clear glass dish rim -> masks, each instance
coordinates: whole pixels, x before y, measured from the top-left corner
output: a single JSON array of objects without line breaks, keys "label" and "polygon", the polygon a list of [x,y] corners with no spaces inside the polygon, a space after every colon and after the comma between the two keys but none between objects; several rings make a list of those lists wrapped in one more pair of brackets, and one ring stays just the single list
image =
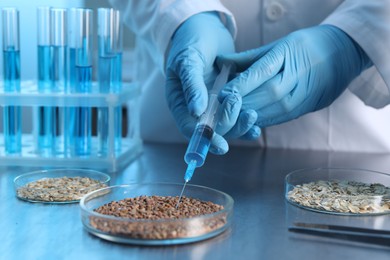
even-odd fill
[{"label": "clear glass dish rim", "polygon": [[[102,184],[106,184],[110,182],[111,178],[108,174],[95,170],[91,169],[75,168],[55,168],[57,169],[52,169],[38,170],[22,174],[14,178],[13,182],[16,190],[20,188],[28,188],[24,185],[21,185],[17,183],[19,181],[25,178],[33,176],[46,175],[50,175],[52,171],[53,172],[69,171],[72,172],[80,172],[87,173],[84,175],[86,176],[78,176],[81,177],[89,177],[87,176],[86,175],[89,173],[93,173],[101,176],[104,177],[104,181],[100,181],[100,183],[86,188],[79,189],[79,191],[88,190],[94,187],[97,187]],[[28,189],[35,190],[59,190],[57,191],[68,190],[64,188],[62,188],[55,189],[41,188],[30,188]],[[50,178],[50,176],[45,176],[40,179],[46,178]],[[65,173],[63,177],[67,177]],[[52,177],[55,178],[60,178],[58,177]]]},{"label": "clear glass dish rim", "polygon": [[354,168],[336,167],[313,167],[311,168],[303,168],[294,170],[290,172],[286,175],[285,180],[287,180],[289,176],[290,176],[299,172],[315,171],[322,170],[336,170],[349,171],[353,170],[354,171],[365,172],[369,172],[378,174],[385,175],[390,177],[390,174],[378,171],[371,170],[360,168]]},{"label": "clear glass dish rim", "polygon": [[87,209],[85,205],[85,200],[96,193],[101,192],[105,190],[120,188],[127,188],[132,186],[136,186],[157,185],[174,185],[182,188],[183,183],[163,182],[141,182],[143,183],[126,184],[110,186],[103,188],[95,190],[83,196],[79,202],[81,210],[89,215],[101,218],[118,221],[133,223],[162,223],[177,222],[192,221],[200,219],[206,219],[215,217],[223,214],[224,213],[230,213],[233,209],[234,201],[232,197],[226,193],[215,189],[204,186],[191,184],[187,184],[186,187],[192,187],[206,189],[217,193],[224,196],[227,200],[227,202],[223,210],[214,213],[201,215],[199,216],[183,218],[173,219],[162,219],[154,220],[142,219],[138,219],[122,218],[98,213],[92,210]]}]

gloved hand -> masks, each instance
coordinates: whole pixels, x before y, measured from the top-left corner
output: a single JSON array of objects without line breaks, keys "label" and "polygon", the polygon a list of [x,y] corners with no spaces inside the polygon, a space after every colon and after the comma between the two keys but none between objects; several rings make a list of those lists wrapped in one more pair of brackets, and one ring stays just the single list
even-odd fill
[{"label": "gloved hand", "polygon": [[[166,78],[166,97],[168,105],[179,128],[186,137],[190,138],[195,127],[197,118],[206,110],[208,99],[208,91],[212,86],[219,70],[214,63],[217,55],[225,53],[233,53],[234,47],[232,36],[222,23],[217,13],[211,12],[206,12],[195,15],[186,20],[176,31],[171,40],[171,44],[167,59]],[[224,135],[230,138],[257,138],[260,134],[260,129],[254,125],[257,118],[257,113],[253,110],[247,110],[241,111],[242,100],[240,95],[232,94],[221,99],[221,118],[215,130],[210,149],[210,152],[217,154],[225,154],[228,150],[228,143],[222,136]]]},{"label": "gloved hand", "polygon": [[284,38],[260,48],[237,54],[223,55],[217,59],[217,64],[232,63],[236,65],[238,71],[243,71],[236,78],[229,82],[221,92],[219,96],[221,100],[232,93],[238,93],[242,95],[243,99],[242,109],[255,109],[258,114],[257,125],[263,127],[277,124],[291,120],[307,113],[321,109],[329,105],[345,90],[349,83],[365,69],[372,65],[371,61],[362,49],[343,31],[331,25],[322,25],[293,32]]}]

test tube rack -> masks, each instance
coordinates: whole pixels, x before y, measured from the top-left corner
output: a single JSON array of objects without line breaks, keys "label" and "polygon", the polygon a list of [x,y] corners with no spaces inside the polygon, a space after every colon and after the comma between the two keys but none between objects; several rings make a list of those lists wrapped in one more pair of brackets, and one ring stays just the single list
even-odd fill
[{"label": "test tube rack", "polygon": [[[22,148],[20,153],[7,154],[4,147],[4,139],[3,132],[0,133],[0,165],[5,166],[42,167],[54,167],[91,168],[113,172],[120,170],[133,161],[142,153],[142,141],[140,137],[140,132],[139,107],[138,103],[140,92],[140,86],[136,83],[123,83],[121,91],[113,93],[100,93],[98,83],[92,83],[92,92],[86,93],[42,93],[37,91],[36,82],[32,81],[21,81],[21,91],[16,93],[5,92],[1,81],[0,84],[0,107],[2,111],[5,106],[17,106],[21,107],[24,114],[23,118],[31,119],[32,130],[28,132],[22,132]],[[66,150],[49,154],[41,154],[37,149],[37,134],[34,125],[38,122],[33,122],[33,109],[40,106],[61,108],[74,107],[108,108],[108,150],[103,154],[99,153],[97,136],[92,136],[91,151],[88,156],[75,156]],[[119,150],[115,149],[114,111],[117,107],[126,104],[127,110],[127,132],[121,141],[121,146]]]}]

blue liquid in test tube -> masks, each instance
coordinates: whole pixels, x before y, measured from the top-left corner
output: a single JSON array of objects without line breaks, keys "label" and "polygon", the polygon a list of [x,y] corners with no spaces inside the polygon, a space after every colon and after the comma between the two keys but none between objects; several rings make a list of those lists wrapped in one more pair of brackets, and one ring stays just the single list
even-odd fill
[{"label": "blue liquid in test tube", "polygon": [[[19,13],[17,9],[13,8],[3,8],[2,13],[3,35],[3,55],[4,89],[5,92],[20,92],[20,64],[19,41]],[[3,113],[3,118],[5,153],[8,154],[17,154],[21,152],[21,108],[16,106],[4,106]]]},{"label": "blue liquid in test tube", "polygon": [[76,88],[76,49],[70,47],[69,50],[69,86],[68,90],[71,92],[75,92]]},{"label": "blue liquid in test tube", "polygon": [[[40,7],[37,9],[38,25],[38,90],[42,93],[50,93],[52,90],[51,72],[52,58],[52,53],[50,43],[50,28],[51,22],[50,17],[51,11],[51,7]],[[48,155],[52,153],[54,149],[54,143],[56,122],[55,113],[55,108],[49,106],[45,107],[38,107],[37,118],[38,150],[41,155]]]},{"label": "blue liquid in test tube", "polygon": [[[99,89],[101,93],[110,93],[110,84],[113,84],[112,80],[113,78],[113,71],[115,67],[116,56],[108,57],[109,56],[104,57],[100,56],[99,59]],[[106,107],[101,107],[98,111],[98,127],[99,149],[99,155],[106,155],[108,150],[109,122],[109,109]]]},{"label": "blue liquid in test tube", "polygon": [[[38,107],[38,148],[41,153],[50,153],[53,147],[53,139],[55,123],[55,119],[54,117],[55,111],[53,107]],[[38,46],[38,88],[41,93],[49,93],[51,90],[50,69],[51,61],[51,50],[50,46]]]},{"label": "blue liquid in test tube", "polygon": [[[92,18],[93,12],[89,9],[76,9],[76,15],[74,26],[75,36],[75,92],[80,93],[87,93],[91,92],[92,82]],[[75,124],[72,143],[73,146],[72,153],[77,156],[89,156],[91,151],[92,117],[92,112],[91,107],[75,107]]]},{"label": "blue liquid in test tube", "polygon": [[[98,72],[99,84],[99,89],[101,93],[117,93],[121,91],[122,73],[122,27],[120,21],[120,13],[116,10],[108,8],[98,8],[98,27],[99,49],[99,68]],[[122,135],[122,110],[120,105],[112,109],[114,110],[110,118],[110,108],[104,107],[99,108],[98,115],[98,125],[99,153],[101,155],[106,155],[113,152],[120,152]],[[112,131],[112,135],[109,135],[110,131]],[[109,147],[111,143],[113,146]]]},{"label": "blue liquid in test tube", "polygon": [[[91,133],[92,115],[90,107],[77,107],[75,110],[75,138],[74,142],[75,147],[75,151],[74,151],[76,155],[89,155],[91,148]],[[92,73],[92,66],[76,66],[76,91],[79,93],[87,93],[91,91]]]},{"label": "blue liquid in test tube", "polygon": [[[114,121],[115,127],[114,131],[115,141],[115,150],[119,153],[121,149],[122,133],[122,107],[120,106],[114,109]],[[120,92],[122,87],[122,46],[120,43],[120,51],[117,55],[116,58],[117,68],[118,68],[115,75],[117,80],[118,84],[116,84],[112,91],[115,92]]]},{"label": "blue liquid in test tube", "polygon": [[[75,121],[76,123],[75,114],[75,108],[73,107],[67,107],[66,110],[67,120],[66,118],[67,126],[65,134],[65,138],[67,145],[68,150],[72,147],[74,147],[75,127]],[[69,80],[67,92],[70,93],[75,93],[76,91],[76,66],[75,62],[76,58],[76,49],[74,48],[69,48]]]}]

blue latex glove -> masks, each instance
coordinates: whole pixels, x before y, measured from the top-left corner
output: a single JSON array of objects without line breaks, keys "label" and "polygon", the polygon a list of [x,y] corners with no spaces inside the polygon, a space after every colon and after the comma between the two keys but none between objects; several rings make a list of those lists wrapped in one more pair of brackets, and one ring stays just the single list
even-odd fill
[{"label": "blue latex glove", "polygon": [[219,97],[221,100],[232,93],[240,93],[243,98],[243,109],[255,109],[258,114],[257,125],[263,127],[289,121],[307,113],[321,109],[329,105],[345,90],[349,83],[365,69],[373,64],[361,48],[343,31],[333,26],[327,25],[322,25],[297,31],[277,41],[263,47],[245,52],[236,54],[225,55],[218,58],[217,63],[232,63],[236,65],[238,71],[243,71],[236,78],[229,82],[221,92]]},{"label": "blue latex glove", "polygon": [[[208,93],[207,89],[211,88],[219,71],[215,63],[216,56],[225,53],[231,53],[235,50],[232,37],[221,21],[217,13],[211,12],[206,12],[195,15],[186,20],[176,31],[172,38],[170,49],[168,55],[166,73],[166,96],[169,108],[181,132],[188,138],[190,138],[195,127],[197,118],[206,110],[208,99]],[[215,130],[210,149],[210,152],[217,154],[225,154],[228,150],[228,145],[227,140],[221,136],[232,138],[257,138],[260,134],[260,129],[254,125],[257,119],[257,113],[253,110],[241,110],[242,100],[240,95],[232,94],[221,99],[221,118]]]}]

